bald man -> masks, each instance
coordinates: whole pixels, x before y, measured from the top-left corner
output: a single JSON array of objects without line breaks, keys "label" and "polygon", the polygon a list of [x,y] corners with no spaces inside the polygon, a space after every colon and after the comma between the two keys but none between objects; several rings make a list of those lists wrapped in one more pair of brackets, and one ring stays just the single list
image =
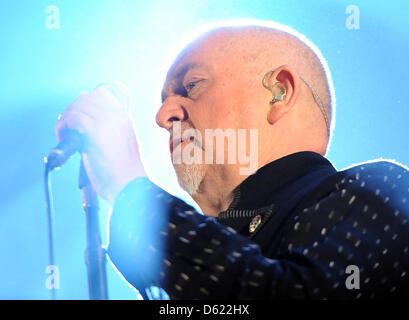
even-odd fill
[{"label": "bald man", "polygon": [[346,298],[379,298],[393,296],[409,296],[409,226],[409,175],[404,167],[388,161],[366,163],[338,172],[325,157],[334,124],[335,102],[331,79],[326,63],[318,49],[301,35],[285,27],[265,23],[256,25],[219,27],[204,33],[182,51],[169,69],[162,93],[162,105],[155,119],[159,125],[169,131],[171,157],[180,184],[200,207],[204,215],[152,183],[147,176],[140,158],[132,120],[107,88],[102,87],[79,96],[62,115],[57,126],[59,140],[69,129],[81,132],[87,143],[82,155],[91,183],[99,195],[110,201],[114,208],[110,221],[109,257],[128,282],[141,291],[152,286],[163,288],[172,299],[209,299],[232,298],[245,299],[304,298],[321,299]]}]

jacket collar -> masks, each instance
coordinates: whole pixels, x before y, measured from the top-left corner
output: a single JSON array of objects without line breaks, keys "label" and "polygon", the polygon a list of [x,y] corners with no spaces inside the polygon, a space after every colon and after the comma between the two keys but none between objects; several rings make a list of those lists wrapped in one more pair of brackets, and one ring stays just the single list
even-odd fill
[{"label": "jacket collar", "polygon": [[233,200],[228,209],[241,209],[258,208],[272,202],[271,199],[274,198],[274,194],[279,193],[291,184],[303,177],[316,171],[329,167],[330,170],[336,171],[332,165],[327,159],[315,152],[304,151],[292,154],[271,162],[258,170],[252,175],[245,179],[233,192]]},{"label": "jacket collar", "polygon": [[[318,175],[325,171],[325,174],[331,174],[336,173],[336,169],[332,165],[327,159],[317,153],[307,151],[292,154],[271,162],[258,170],[252,175],[246,178],[233,192],[233,200],[228,209],[220,213],[217,219],[221,222],[231,226],[236,229],[240,229],[245,220],[247,224],[255,216],[263,212],[268,212],[270,216],[277,208],[292,192],[296,192],[303,185],[307,184]],[[298,183],[302,181],[301,185]]]}]

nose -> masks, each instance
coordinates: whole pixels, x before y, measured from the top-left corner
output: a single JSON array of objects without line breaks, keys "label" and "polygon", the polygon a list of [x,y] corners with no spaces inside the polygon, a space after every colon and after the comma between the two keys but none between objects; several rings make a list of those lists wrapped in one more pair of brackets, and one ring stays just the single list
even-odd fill
[{"label": "nose", "polygon": [[159,126],[168,130],[171,128],[173,121],[184,121],[188,119],[188,115],[186,111],[181,102],[181,98],[177,96],[169,96],[162,105],[158,112],[156,116],[156,121]]}]

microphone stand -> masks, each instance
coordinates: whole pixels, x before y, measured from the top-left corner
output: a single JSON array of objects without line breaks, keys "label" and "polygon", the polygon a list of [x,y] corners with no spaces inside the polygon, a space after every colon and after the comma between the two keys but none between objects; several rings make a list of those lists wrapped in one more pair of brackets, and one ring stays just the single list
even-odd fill
[{"label": "microphone stand", "polygon": [[106,271],[105,267],[106,257],[106,251],[102,246],[99,225],[99,219],[98,215],[99,209],[98,197],[91,185],[82,160],[81,161],[79,179],[79,187],[82,191],[83,195],[83,206],[86,216],[87,238],[87,247],[85,251],[85,260],[87,267],[89,294],[90,300],[108,300],[108,295]]}]

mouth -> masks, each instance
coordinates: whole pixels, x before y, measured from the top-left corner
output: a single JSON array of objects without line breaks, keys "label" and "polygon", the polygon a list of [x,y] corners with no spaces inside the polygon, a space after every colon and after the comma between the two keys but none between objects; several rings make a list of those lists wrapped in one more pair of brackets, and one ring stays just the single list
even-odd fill
[{"label": "mouth", "polygon": [[192,142],[194,141],[194,137],[192,136],[190,137],[186,137],[174,139],[171,139],[169,145],[171,155],[175,149],[181,144],[185,143],[186,142]]}]

